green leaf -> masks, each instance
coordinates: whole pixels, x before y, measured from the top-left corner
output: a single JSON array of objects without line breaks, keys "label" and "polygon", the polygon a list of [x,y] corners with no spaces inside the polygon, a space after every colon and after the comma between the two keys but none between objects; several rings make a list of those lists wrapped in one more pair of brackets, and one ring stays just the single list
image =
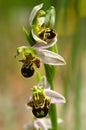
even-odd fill
[{"label": "green leaf", "polygon": [[32,47],[36,42],[33,38],[31,31],[29,33],[27,30],[23,25],[23,29],[22,27],[24,33],[25,33],[27,40]]}]

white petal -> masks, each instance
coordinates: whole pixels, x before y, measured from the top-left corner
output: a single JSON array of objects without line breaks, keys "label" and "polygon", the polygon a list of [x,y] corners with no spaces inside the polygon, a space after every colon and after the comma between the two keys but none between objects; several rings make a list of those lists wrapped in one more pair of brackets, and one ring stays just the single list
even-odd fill
[{"label": "white petal", "polygon": [[47,82],[49,81],[47,81],[45,76],[43,76],[39,82],[37,86],[40,87],[44,87],[44,89],[49,89],[50,87],[49,83]]},{"label": "white petal", "polygon": [[42,119],[38,119],[34,121],[34,126],[36,130],[39,130],[40,127],[42,130],[47,130],[47,128],[45,124]]},{"label": "white petal", "polygon": [[26,104],[25,103],[26,108],[31,110],[33,108],[31,107]]},{"label": "white petal", "polygon": [[38,49],[37,52],[37,54],[42,60],[45,64],[58,65],[65,65],[66,64],[64,58],[60,56],[60,55],[48,50]]},{"label": "white petal", "polygon": [[40,4],[34,7],[31,13],[29,20],[30,25],[32,25],[32,23],[38,11],[43,7],[43,4],[44,3]]},{"label": "white petal", "polygon": [[60,94],[54,91],[49,89],[45,89],[45,91],[46,95],[50,97],[51,99],[51,103],[65,103],[66,101],[64,97],[65,96],[63,96]]},{"label": "white petal", "polygon": [[[34,121],[34,126],[36,129],[37,130],[39,129],[40,126],[42,129],[42,130],[46,130],[51,129],[52,125],[51,127],[51,122],[50,118],[44,118],[42,119],[38,119]],[[58,118],[57,121],[58,123],[62,123],[62,119],[60,118]]]},{"label": "white petal", "polygon": [[31,101],[33,100],[31,94],[29,98],[30,99],[28,99],[26,104],[25,105],[27,109],[32,109],[32,107],[28,105],[27,104]]},{"label": "white petal", "polygon": [[[41,39],[34,33],[33,29],[32,28],[31,32],[34,39],[34,40],[38,42],[38,43],[47,44],[47,42]],[[34,45],[33,47],[35,47]]]},{"label": "white petal", "polygon": [[42,42],[38,42],[32,47],[43,49],[44,48],[48,48],[53,46],[57,41],[57,36],[54,37],[56,38],[51,39],[49,43],[45,44]]},{"label": "white petal", "polygon": [[[46,125],[47,129],[51,129],[52,125],[51,127],[51,122],[50,118],[44,118],[43,120]],[[62,119],[60,118],[58,118],[57,121],[58,124],[62,123]]]}]

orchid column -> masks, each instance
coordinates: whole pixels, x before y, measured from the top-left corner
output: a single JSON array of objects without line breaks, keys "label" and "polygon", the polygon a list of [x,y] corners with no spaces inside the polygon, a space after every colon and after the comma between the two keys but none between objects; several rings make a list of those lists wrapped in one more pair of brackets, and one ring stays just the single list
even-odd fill
[{"label": "orchid column", "polygon": [[[34,75],[35,71],[40,68],[41,63],[41,61],[44,65],[46,76],[41,76],[40,72],[39,71],[40,78],[38,78],[38,84],[32,87],[32,94],[29,99],[27,105],[26,103],[27,108],[33,109],[32,110],[32,112],[35,117],[34,122],[32,126],[37,130],[48,130],[48,128],[51,128],[53,130],[58,130],[58,122],[56,108],[55,103],[65,103],[65,98],[60,94],[54,91],[54,84],[53,84],[56,68],[57,65],[65,65],[65,61],[63,57],[58,54],[57,53],[57,46],[56,44],[57,40],[57,36],[56,32],[54,28],[55,20],[55,11],[54,7],[51,6],[47,11],[42,10],[43,4],[42,4],[35,6],[32,11],[29,19],[30,29],[29,33],[24,26],[23,29],[23,30],[25,34],[30,45],[31,46],[22,46],[17,48],[17,52],[16,57],[21,54],[22,54],[22,59],[18,60],[21,62],[22,62],[21,73],[25,78],[29,78]],[[50,122],[49,120],[51,120],[50,127],[45,124],[42,118],[46,118]],[[25,129],[29,129],[29,125],[26,126]]]}]

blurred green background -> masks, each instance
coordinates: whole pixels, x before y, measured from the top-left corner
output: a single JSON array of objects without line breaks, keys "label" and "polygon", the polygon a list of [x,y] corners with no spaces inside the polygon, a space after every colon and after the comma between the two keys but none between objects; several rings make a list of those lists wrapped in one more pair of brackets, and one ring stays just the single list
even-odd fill
[{"label": "blurred green background", "polygon": [[[28,43],[22,31],[22,27],[23,25],[27,27],[29,30],[29,24],[28,22],[30,13],[32,8],[36,5],[41,3],[42,1],[44,4],[44,9],[48,9],[52,4],[56,9],[56,29],[58,33],[58,41],[57,43],[59,52],[65,59],[67,63],[67,65],[66,66],[58,67],[58,69],[55,78],[55,89],[66,97],[67,103],[63,105],[57,105],[58,111],[58,115],[63,119],[63,123],[59,125],[59,129],[62,130],[86,130],[86,103],[85,99],[86,91],[86,82],[85,84],[86,78],[86,56],[86,4],[86,0],[39,0],[41,1],[33,0],[17,0],[13,1],[9,0],[8,1],[4,0],[0,0],[0,130],[22,130],[24,124],[29,122],[30,123],[32,118],[32,114],[31,111],[26,110],[25,104],[30,94],[30,87],[36,83],[35,78],[36,74],[32,78],[28,79],[23,78],[20,72],[21,65],[14,57],[16,50],[17,47],[23,45],[28,45]],[[44,75],[43,65],[40,69],[42,75],[43,73]]]}]

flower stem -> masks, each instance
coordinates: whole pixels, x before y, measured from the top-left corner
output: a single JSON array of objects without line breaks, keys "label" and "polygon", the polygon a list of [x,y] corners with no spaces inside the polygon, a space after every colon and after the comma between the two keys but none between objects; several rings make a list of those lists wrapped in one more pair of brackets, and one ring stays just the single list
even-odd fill
[{"label": "flower stem", "polygon": [[50,113],[49,114],[51,119],[52,129],[53,130],[58,130],[57,117],[56,105],[55,104],[51,104],[50,109]]},{"label": "flower stem", "polygon": [[[57,118],[57,114],[56,105],[55,104],[51,104],[50,106],[50,110],[49,114],[51,119],[52,129],[53,130],[58,130]],[[54,90],[53,82],[51,80],[50,85],[52,90]]]},{"label": "flower stem", "polygon": [[[56,104],[55,106],[55,104],[51,104],[50,106],[50,110],[49,113],[51,121],[52,129],[53,130],[58,130],[57,116]],[[54,71],[54,66],[44,65],[47,79],[49,83],[52,90],[54,90],[54,88],[53,81],[55,72]]]}]

